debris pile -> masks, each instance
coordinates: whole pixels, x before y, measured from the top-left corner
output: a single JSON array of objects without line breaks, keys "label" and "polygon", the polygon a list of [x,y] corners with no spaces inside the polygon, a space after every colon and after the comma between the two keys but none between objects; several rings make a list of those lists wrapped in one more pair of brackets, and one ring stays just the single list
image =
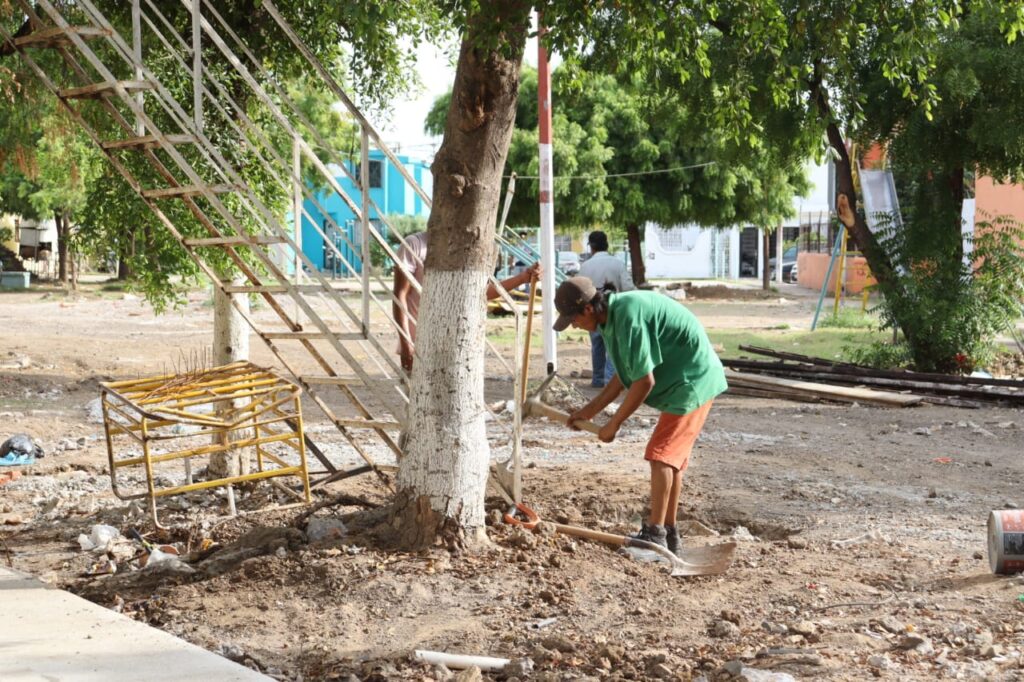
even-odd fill
[{"label": "debris pile", "polygon": [[824,401],[853,402],[886,406],[905,406],[926,403],[972,408],[987,404],[1024,407],[1024,380],[983,376],[965,376],[918,372],[907,370],[886,370],[753,346],[740,346],[740,350],[773,359],[723,359],[723,363],[733,371],[729,373],[730,393],[763,397],[773,397],[812,402]]},{"label": "debris pile", "polygon": [[43,449],[27,434],[14,434],[0,445],[0,466],[30,465],[34,463],[36,459],[44,456]]}]

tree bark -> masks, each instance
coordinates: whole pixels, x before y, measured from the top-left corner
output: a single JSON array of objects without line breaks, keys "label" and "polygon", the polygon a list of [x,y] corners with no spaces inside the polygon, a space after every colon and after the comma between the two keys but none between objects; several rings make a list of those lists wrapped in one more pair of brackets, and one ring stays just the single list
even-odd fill
[{"label": "tree bark", "polygon": [[[863,255],[874,277],[882,288],[888,287],[897,288],[901,287],[897,274],[888,253],[883,250],[868,227],[864,218],[857,210],[857,195],[853,181],[852,164],[843,136],[837,124],[825,91],[822,87],[820,64],[815,64],[815,77],[809,82],[809,91],[812,103],[818,113],[819,118],[825,123],[828,142],[837,155],[835,163],[836,171],[836,194],[845,194],[851,207],[855,212],[855,224],[848,228],[849,234],[857,248]],[[898,319],[897,324],[910,343],[914,332]]]},{"label": "tree bark", "polygon": [[125,281],[131,278],[133,273],[129,264],[128,259],[135,256],[136,250],[137,228],[132,228],[129,233],[128,243],[124,253],[120,255],[118,259],[116,276],[118,281]]},{"label": "tree bark", "polygon": [[[26,36],[30,34],[32,30],[32,20],[26,19],[16,32],[12,35],[12,39],[14,39]],[[0,45],[0,57],[5,57],[13,55],[18,51],[12,41],[3,41]]]},{"label": "tree bark", "polygon": [[762,286],[765,291],[770,290],[770,273],[771,269],[770,258],[770,232],[766,229],[762,229],[762,250],[764,255],[762,261]]},{"label": "tree bark", "polygon": [[640,228],[639,224],[633,223],[626,226],[627,234],[627,239],[631,264],[632,276],[633,283],[638,287],[646,282],[646,274],[640,235]]},{"label": "tree bark", "polygon": [[[247,294],[226,294],[214,286],[214,328],[213,357],[215,365],[219,366],[248,359],[250,346],[249,341],[249,326],[238,310],[232,304],[233,299],[245,311],[249,311],[249,303]],[[210,454],[208,469],[211,479],[249,473],[249,459],[247,451],[238,449],[229,451]],[[247,282],[243,277],[237,276],[231,281],[232,285],[243,285]],[[225,403],[225,411],[230,407]],[[242,407],[240,403],[232,407]]]},{"label": "tree bark", "polygon": [[55,211],[54,214],[58,243],[58,277],[62,285],[66,290],[69,286],[69,281],[68,252],[69,254],[67,218],[61,211]]},{"label": "tree bark", "polygon": [[502,174],[515,120],[520,66],[529,26],[529,1],[492,0],[481,3],[469,20],[463,37],[443,142],[431,168],[434,176],[433,206],[428,224],[428,249],[418,327],[407,428],[410,435],[398,475],[399,492],[390,519],[399,546],[420,549],[440,543],[456,547],[483,538],[484,498],[490,463],[483,402],[485,295],[488,275],[493,265],[494,227],[498,211]]}]

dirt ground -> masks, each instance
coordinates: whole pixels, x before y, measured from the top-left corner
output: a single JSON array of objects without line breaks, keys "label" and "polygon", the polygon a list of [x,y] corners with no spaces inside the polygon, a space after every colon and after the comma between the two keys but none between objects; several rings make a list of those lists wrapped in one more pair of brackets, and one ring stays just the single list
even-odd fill
[{"label": "dirt ground", "polygon": [[[717,400],[686,477],[681,516],[722,536],[689,535],[692,545],[738,540],[737,560],[724,576],[672,579],[661,565],[636,562],[604,546],[547,532],[533,534],[501,524],[501,498],[488,498],[490,547],[471,553],[396,554],[380,550],[366,531],[388,491],[369,475],[331,484],[316,499],[347,493],[346,503],[322,508],[313,517],[321,530],[341,519],[348,530],[334,538],[308,543],[301,509],[274,507],[285,500],[264,486],[240,494],[241,517],[227,518],[223,494],[197,493],[160,503],[171,531],[156,534],[139,502],[125,503],[112,495],[102,428],[89,411],[101,381],[172,370],[209,343],[213,312],[200,292],[180,311],[155,317],[144,302],[118,293],[77,298],[31,293],[0,295],[0,439],[19,431],[36,437],[48,455],[0,489],[0,561],[283,680],[449,680],[450,672],[413,661],[414,649],[510,658],[514,664],[494,679],[796,679],[1023,680],[1024,676],[1024,578],[991,575],[985,551],[988,511],[1024,505],[1024,413],[1007,409],[962,410],[932,406],[899,410],[724,397]],[[654,413],[642,410],[610,445],[546,422],[529,422],[525,429],[526,498],[543,518],[615,532],[634,531],[644,510],[647,482],[642,452]],[[101,522],[197,552],[190,568],[158,571],[134,571],[124,555],[118,575],[92,575],[105,557],[81,549],[76,538]],[[812,303],[717,299],[699,311],[706,326],[731,326],[748,321],[805,324]],[[339,434],[311,409],[306,411],[311,438],[341,461],[347,457]],[[559,366],[565,376],[590,366],[587,345],[574,342],[563,349]],[[494,452],[506,449],[501,415],[490,424]],[[488,399],[502,399],[510,384],[488,384]],[[253,361],[270,365],[267,350],[253,343]],[[586,396],[591,390],[583,379],[574,382]]]}]

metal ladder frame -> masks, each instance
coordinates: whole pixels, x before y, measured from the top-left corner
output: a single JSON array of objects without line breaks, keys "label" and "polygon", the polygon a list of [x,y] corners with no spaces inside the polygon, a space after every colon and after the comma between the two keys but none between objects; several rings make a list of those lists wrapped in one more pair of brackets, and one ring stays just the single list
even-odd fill
[{"label": "metal ladder frame", "polygon": [[[134,125],[102,95],[99,102],[115,124],[137,139],[106,142],[69,101],[69,92],[61,89],[23,49],[18,49],[23,60],[57,98],[154,214],[186,250],[203,273],[225,293],[259,293],[289,329],[285,332],[267,332],[232,298],[232,305],[373,470],[377,470],[373,460],[349,432],[353,428],[371,428],[400,458],[401,450],[386,430],[392,423],[375,419],[351,387],[363,385],[379,397],[377,382],[345,348],[342,341],[358,341],[364,352],[376,349],[379,359],[368,353],[388,380],[395,381],[402,401],[407,402],[408,380],[369,328],[369,302],[384,308],[370,288],[369,243],[374,238],[418,290],[418,284],[367,216],[374,209],[386,225],[384,214],[369,196],[368,150],[371,138],[429,207],[431,201],[329,73],[302,42],[269,0],[263,6],[359,124],[361,143],[361,208],[345,193],[305,139],[202,14],[203,0],[181,0],[193,13],[193,60],[194,112],[191,118],[141,60],[141,30],[143,19],[184,68],[188,66],[149,16],[153,14],[187,51],[188,46],[150,0],[145,0],[152,12],[142,15],[140,0],[132,0],[133,45],[129,45],[89,0],[77,3],[97,26],[73,27],[49,0],[38,0],[41,8],[56,27],[45,30],[60,35],[79,52],[135,117]],[[362,262],[362,315],[357,315],[303,253],[297,240],[248,187],[238,172],[204,133],[202,106],[205,97],[214,104],[240,137],[261,132],[211,73],[204,74],[199,46],[204,35],[217,47],[277,122],[294,136],[293,159],[286,181],[260,153],[258,158],[281,185],[289,184],[294,201],[294,223],[307,216],[302,199],[309,199],[322,210],[314,193],[302,182],[301,162],[308,159],[336,193],[345,201],[362,226],[359,250]],[[83,37],[106,39],[132,70],[139,89],[143,84],[167,114],[186,134],[163,134],[146,111],[142,93],[119,79],[90,48]],[[322,147],[323,139],[210,3],[205,2],[208,10],[287,105]],[[155,202],[170,197],[182,199],[190,213],[213,236],[197,239],[186,237]],[[146,190],[114,153],[127,149],[138,149],[169,188]],[[306,294],[315,294],[338,305],[358,331],[340,333],[329,328],[306,301]],[[224,281],[197,250],[218,245],[251,284],[240,288]],[[284,356],[274,339],[297,339],[325,373],[323,377],[304,376]],[[514,378],[514,395],[520,395],[518,364],[522,337],[522,310],[499,285],[499,293],[515,314],[516,349],[511,367],[489,341],[488,346]],[[364,418],[339,419],[319,394],[319,385],[336,385]],[[239,219],[217,196],[223,190],[234,190],[265,233],[249,236]],[[224,184],[207,183],[177,149],[177,145],[192,142]],[[297,267],[294,284],[261,246],[281,245],[294,253]],[[359,381],[341,378],[326,357],[312,343],[313,338],[327,340]],[[96,82],[74,56],[58,40],[50,45],[22,45],[55,48],[80,81]],[[268,286],[237,251],[242,246],[251,248],[257,260],[277,282]],[[196,196],[205,199],[235,234],[225,234],[195,201]],[[157,148],[166,153],[191,184],[181,185],[154,152]],[[514,456],[518,464],[522,414],[518,405],[512,432]],[[287,294],[295,303],[297,315],[289,316],[273,294]],[[242,128],[235,124],[219,100],[226,99],[241,116]],[[26,0],[15,0],[39,27],[45,25]],[[316,484],[345,476],[320,456],[329,476]],[[289,167],[264,136],[263,145],[281,166]],[[300,323],[299,309],[319,331],[306,333]],[[330,240],[325,240],[345,266],[354,269]],[[332,152],[332,160],[355,181],[347,166]],[[304,266],[316,284],[301,285]],[[219,98],[204,83],[211,82]],[[391,411],[401,421],[400,409]]]}]

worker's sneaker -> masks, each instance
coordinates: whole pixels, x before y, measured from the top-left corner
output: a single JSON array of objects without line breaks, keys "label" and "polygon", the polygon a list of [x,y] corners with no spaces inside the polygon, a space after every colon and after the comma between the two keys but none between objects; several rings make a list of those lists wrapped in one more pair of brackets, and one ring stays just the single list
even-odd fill
[{"label": "worker's sneaker", "polygon": [[640,531],[631,537],[635,539],[656,544],[667,548],[666,539],[666,530],[664,526],[660,525],[654,525],[643,522]]},{"label": "worker's sneaker", "polygon": [[676,526],[665,526],[666,536],[666,546],[672,553],[678,555],[679,551],[682,547],[682,543],[677,530]]}]

